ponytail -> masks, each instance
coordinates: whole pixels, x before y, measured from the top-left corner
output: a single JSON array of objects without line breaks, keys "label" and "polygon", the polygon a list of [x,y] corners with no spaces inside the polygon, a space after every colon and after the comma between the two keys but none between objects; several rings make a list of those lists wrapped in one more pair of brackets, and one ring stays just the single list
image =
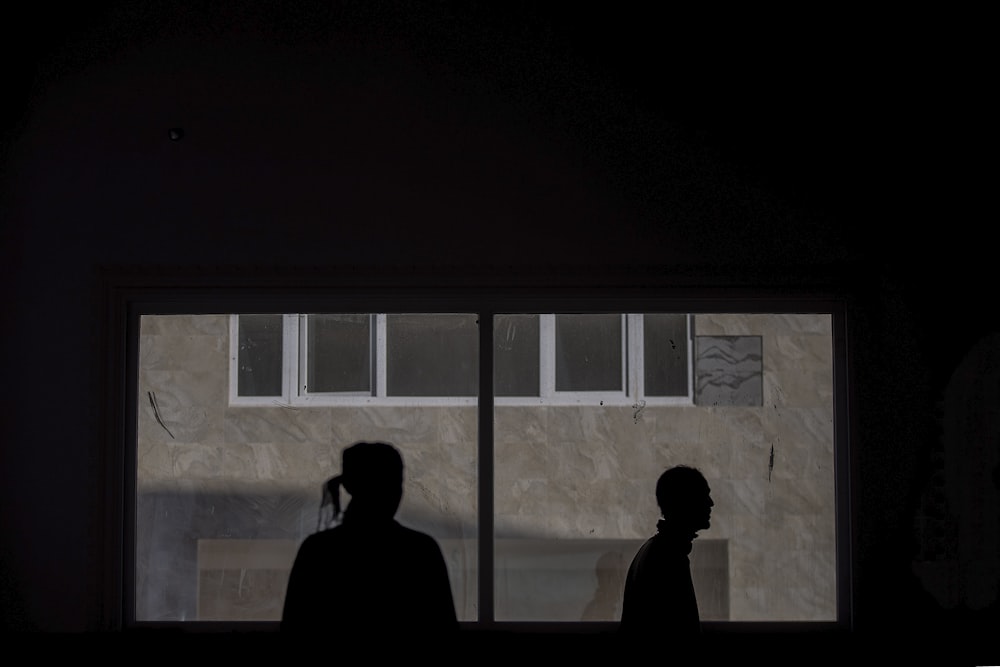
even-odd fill
[{"label": "ponytail", "polygon": [[[327,480],[322,487],[323,493],[320,507],[317,527],[317,531],[330,526],[339,520],[342,514],[340,502],[340,489],[342,482],[342,475],[337,475]],[[328,511],[325,509],[332,504],[332,510]],[[325,520],[323,515],[328,515]]]}]

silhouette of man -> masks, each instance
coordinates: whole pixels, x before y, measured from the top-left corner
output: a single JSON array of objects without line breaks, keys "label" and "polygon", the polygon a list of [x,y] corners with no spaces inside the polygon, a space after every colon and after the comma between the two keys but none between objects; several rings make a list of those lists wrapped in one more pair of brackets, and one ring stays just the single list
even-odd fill
[{"label": "silhouette of man", "polygon": [[657,533],[645,541],[633,558],[626,575],[623,595],[620,631],[624,634],[654,637],[658,639],[694,640],[701,632],[699,611],[691,574],[689,556],[697,531],[709,528],[711,509],[714,505],[710,495],[710,487],[700,471],[692,467],[680,465],[665,470],[657,481],[655,495],[662,517],[656,524]]},{"label": "silhouette of man", "polygon": [[[332,504],[332,514],[327,523],[341,522],[308,536],[299,547],[288,581],[280,627],[284,631],[313,631],[361,640],[373,631],[412,632],[422,635],[459,630],[447,567],[439,545],[432,536],[402,525],[394,518],[402,497],[404,465],[399,451],[391,445],[379,442],[359,442],[343,450],[342,473],[324,483],[324,495],[320,510],[321,527],[324,511]],[[352,496],[343,514],[340,508],[340,486]]]}]

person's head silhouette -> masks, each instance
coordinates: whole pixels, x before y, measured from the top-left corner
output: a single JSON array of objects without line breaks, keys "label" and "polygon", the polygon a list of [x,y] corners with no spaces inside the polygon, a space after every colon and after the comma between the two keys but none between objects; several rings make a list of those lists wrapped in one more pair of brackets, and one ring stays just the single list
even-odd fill
[{"label": "person's head silhouette", "polygon": [[714,505],[707,480],[697,468],[683,465],[678,465],[665,470],[657,480],[655,495],[663,519],[661,528],[668,527],[674,531],[693,534],[710,526],[711,509]]},{"label": "person's head silhouette", "polygon": [[[392,519],[398,509],[402,496],[404,467],[402,457],[398,450],[390,444],[379,442],[358,442],[344,449],[342,456],[342,473],[325,481],[323,486],[324,492],[320,512],[320,524],[323,525],[323,515],[327,506],[332,506],[332,512],[325,523],[330,524],[340,519],[342,514],[344,519],[371,521]],[[340,490],[341,486],[351,497],[348,509],[341,513]]]},{"label": "person's head silhouette", "polygon": [[656,534],[646,540],[634,555],[626,575],[622,601],[621,632],[645,636],[667,644],[689,640],[701,635],[700,617],[689,557],[698,531],[709,528],[711,509],[714,505],[707,480],[697,468],[685,465],[677,465],[664,470],[656,481],[655,495],[662,517],[656,524]]},{"label": "person's head silhouette", "polygon": [[[320,510],[320,528],[301,541],[288,578],[281,621],[281,630],[314,632],[325,637],[329,633],[363,651],[378,647],[369,641],[369,634],[389,631],[414,632],[414,638],[440,632],[457,632],[459,628],[448,566],[438,542],[432,535],[404,525],[395,519],[403,493],[403,457],[395,447],[385,442],[361,441],[343,449],[341,473],[324,482]],[[352,498],[341,514],[340,496],[341,486]]]}]

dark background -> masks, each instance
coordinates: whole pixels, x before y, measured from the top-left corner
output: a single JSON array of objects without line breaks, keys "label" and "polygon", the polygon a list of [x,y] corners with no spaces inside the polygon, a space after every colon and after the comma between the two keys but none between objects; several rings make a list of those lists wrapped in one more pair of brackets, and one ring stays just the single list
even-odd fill
[{"label": "dark background", "polygon": [[[995,131],[985,18],[972,13],[837,7],[821,10],[710,8],[699,12],[643,3],[303,2],[33,4],[10,12],[5,23],[2,217],[4,418],[2,438],[3,622],[10,630],[72,633],[107,629],[106,559],[116,550],[104,531],[113,500],[107,489],[106,288],[124,275],[154,284],[176,279],[257,284],[276,274],[307,285],[347,274],[409,284],[527,283],[830,286],[850,295],[856,633],[921,641],[979,642],[996,619],[997,327],[993,198]],[[913,559],[955,565],[946,600],[929,593],[910,569]],[[184,128],[182,141],[168,139],[170,127]]]}]

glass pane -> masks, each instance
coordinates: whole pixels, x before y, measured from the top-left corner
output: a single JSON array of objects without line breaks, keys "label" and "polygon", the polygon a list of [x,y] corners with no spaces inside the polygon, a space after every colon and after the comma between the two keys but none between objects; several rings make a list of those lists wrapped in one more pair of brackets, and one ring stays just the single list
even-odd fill
[{"label": "glass pane", "polygon": [[647,404],[639,412],[631,404],[575,405],[498,405],[494,407],[495,618],[499,621],[619,621],[625,572],[640,544],[655,532],[659,513],[655,500],[655,484],[662,470],[681,463],[700,468],[710,483],[714,503],[710,528],[699,533],[691,552],[692,573],[703,621],[836,621],[837,603],[832,317],[821,314],[692,314],[698,336],[725,339],[738,351],[759,340],[761,355],[729,358],[730,369],[719,369],[718,346],[706,347],[705,358],[695,362],[709,365],[713,377],[740,377],[739,398],[755,378],[767,395],[761,403],[713,401],[712,406]]},{"label": "glass pane", "polygon": [[371,316],[367,314],[314,314],[307,317],[308,352],[306,362],[307,371],[305,390],[310,393],[333,392],[371,392]]},{"label": "glass pane", "polygon": [[555,387],[557,391],[581,391],[622,390],[622,316],[618,314],[561,314],[555,316],[555,335],[556,363]]},{"label": "glass pane", "polygon": [[494,316],[494,339],[495,343],[494,358],[494,391],[496,396],[539,396],[539,315],[519,314],[504,314]]},{"label": "glass pane", "polygon": [[[447,561],[458,618],[465,621],[477,620],[478,409],[474,402],[448,406],[309,406],[291,410],[275,406],[228,406],[229,315],[142,316],[140,320],[137,420],[135,603],[137,621],[279,621],[289,571],[300,541],[317,529],[323,481],[340,472],[341,450],[359,440],[381,440],[399,447],[405,463],[404,495],[396,518],[403,524],[427,532],[438,540]],[[346,505],[351,497],[344,491],[341,501]]]},{"label": "glass pane", "polygon": [[238,396],[282,396],[282,345],[283,319],[280,315],[240,315],[238,331],[239,348],[238,353]]},{"label": "glass pane", "polygon": [[687,316],[683,314],[644,314],[643,319],[643,352],[644,391],[647,396],[688,396],[688,349]]},{"label": "glass pane", "polygon": [[394,396],[478,396],[478,320],[475,314],[391,314],[386,317],[386,353],[387,395]]}]

